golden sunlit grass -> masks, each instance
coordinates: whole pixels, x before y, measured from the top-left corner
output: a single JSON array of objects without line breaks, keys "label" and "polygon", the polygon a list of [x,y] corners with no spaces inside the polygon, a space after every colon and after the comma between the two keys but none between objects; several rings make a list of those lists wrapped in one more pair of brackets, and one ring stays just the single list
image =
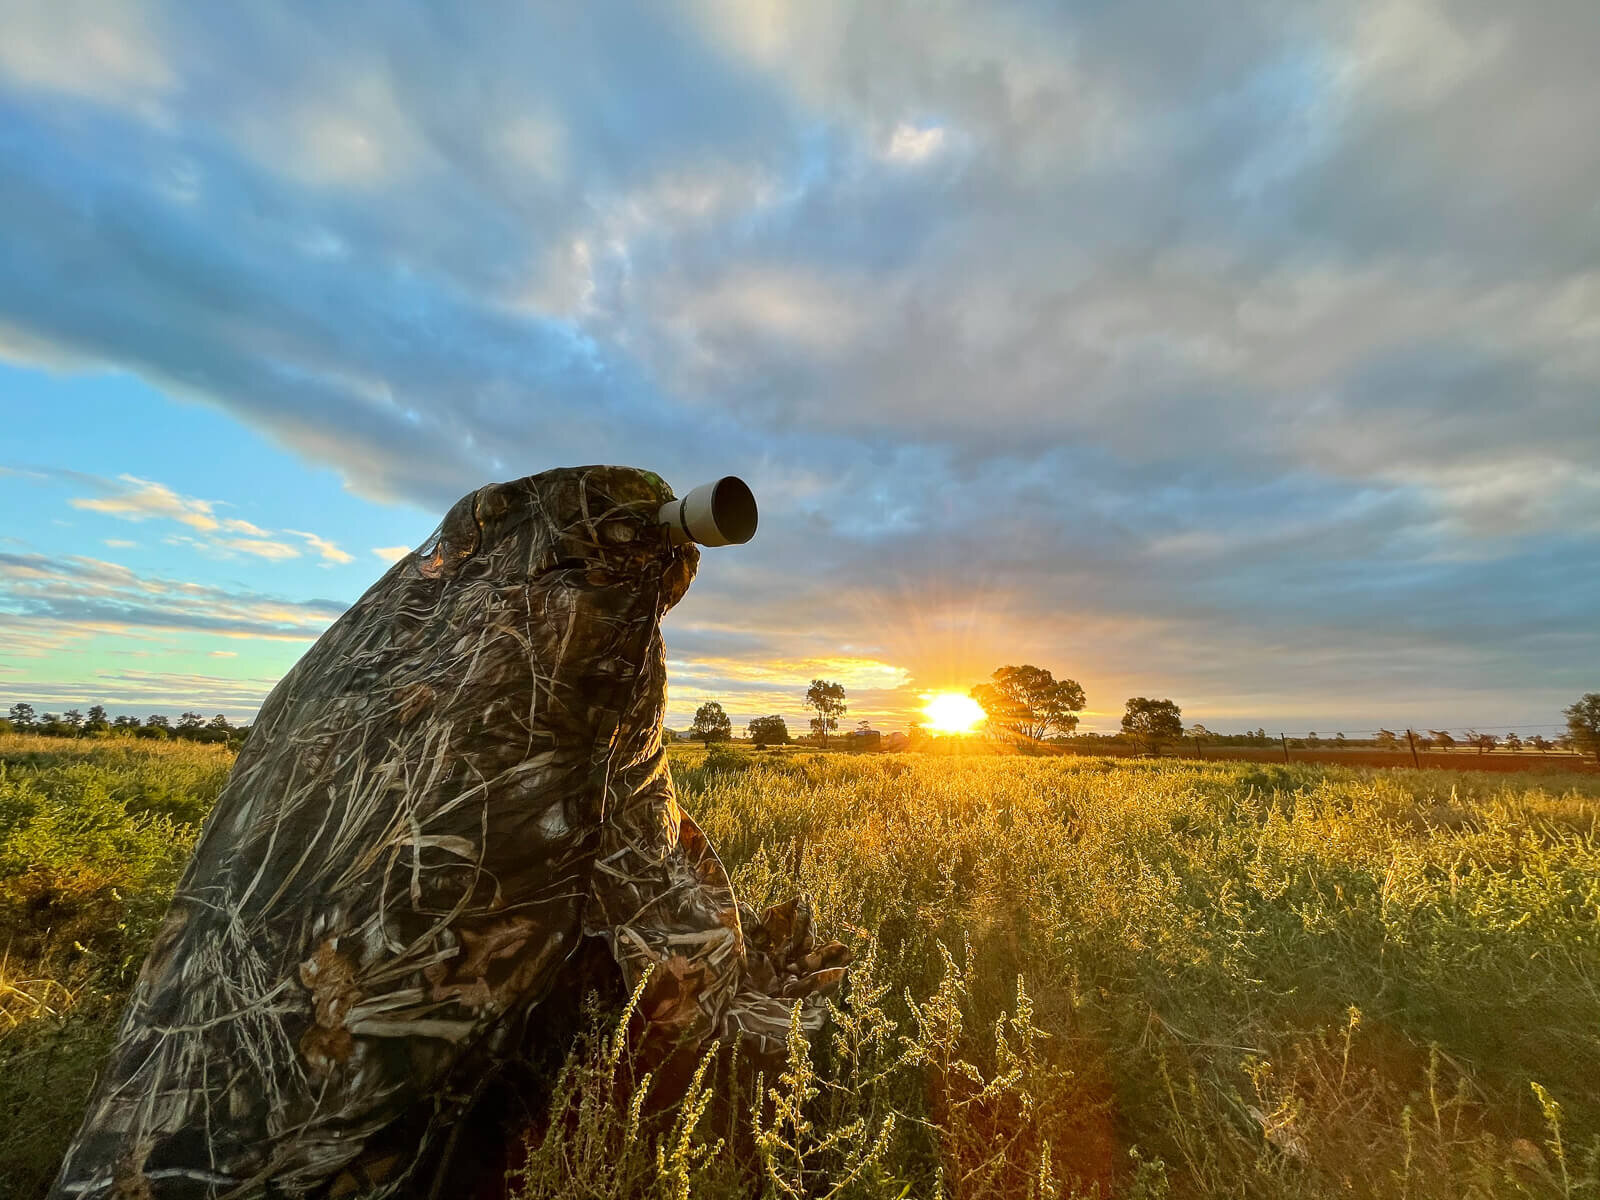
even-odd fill
[{"label": "golden sunlit grass", "polygon": [[[713,1065],[686,1102],[652,1125],[640,1077],[603,1017],[568,1059],[516,1185],[518,1197],[986,1197],[1075,1200],[1565,1197],[1600,1200],[1600,805],[1600,779],[1235,763],[975,756],[744,753],[720,746],[673,754],[683,797],[756,907],[807,890],[823,926],[856,948],[847,1002],[818,1046],[796,1041],[758,1106]],[[215,792],[217,763],[154,750],[138,758],[56,758],[34,739],[1,744],[0,885],[12,947],[0,984],[0,1193],[39,1196],[65,1142],[194,827]]]},{"label": "golden sunlit grass", "polygon": [[927,701],[922,710],[928,721],[930,731],[939,734],[960,734],[969,733],[985,720],[985,712],[971,696],[959,692],[947,691],[933,694]]}]

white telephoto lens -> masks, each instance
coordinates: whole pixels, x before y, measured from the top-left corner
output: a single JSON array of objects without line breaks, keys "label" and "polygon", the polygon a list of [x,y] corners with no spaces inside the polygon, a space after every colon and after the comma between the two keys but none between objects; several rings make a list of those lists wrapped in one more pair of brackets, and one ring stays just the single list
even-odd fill
[{"label": "white telephoto lens", "polygon": [[690,541],[706,546],[738,545],[749,542],[756,532],[758,517],[756,501],[748,485],[737,476],[729,476],[695,488],[681,498],[666,502],[659,511],[659,520],[670,528],[674,543]]}]

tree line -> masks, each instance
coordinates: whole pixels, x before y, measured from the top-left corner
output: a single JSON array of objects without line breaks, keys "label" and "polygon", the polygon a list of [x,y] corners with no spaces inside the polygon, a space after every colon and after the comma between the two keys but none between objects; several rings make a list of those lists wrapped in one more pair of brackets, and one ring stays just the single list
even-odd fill
[{"label": "tree line", "polygon": [[[1074,679],[1056,679],[1050,670],[1025,663],[996,668],[989,682],[974,686],[969,694],[982,710],[989,735],[1024,749],[1075,733],[1087,697]],[[65,738],[123,736],[241,745],[251,727],[231,723],[223,713],[207,718],[199,712],[185,711],[175,721],[159,712],[143,720],[127,714],[111,718],[103,705],[39,715],[32,704],[18,701],[0,721],[0,733],[18,732]],[[1503,745],[1508,751],[1563,749],[1594,756],[1600,763],[1600,692],[1593,692],[1563,710],[1568,733],[1551,740],[1538,733],[1523,739],[1515,730],[1504,735],[1469,730],[1458,740],[1449,730],[1431,729],[1420,734],[1380,729],[1365,744],[1399,751],[1413,744],[1419,750],[1467,748],[1488,754]],[[1180,706],[1168,698],[1131,697],[1126,701],[1120,732],[1109,739],[1134,743],[1153,753],[1188,736],[1198,745],[1268,746],[1280,740],[1261,728],[1239,734],[1221,734],[1198,724],[1184,728]],[[848,709],[846,688],[839,682],[814,678],[803,697],[804,707],[814,713],[809,722],[813,740],[825,747]],[[732,738],[732,723],[719,701],[709,701],[698,707],[689,736],[709,743]],[[788,725],[780,713],[753,718],[746,727],[747,738],[758,747],[790,743]],[[1282,739],[1286,747],[1315,749],[1353,744],[1342,731],[1327,739],[1313,731],[1301,737]],[[918,721],[910,724],[907,744],[914,747],[930,736]],[[877,732],[861,721],[854,740],[876,740]]]},{"label": "tree line", "polygon": [[[1073,733],[1087,699],[1081,685],[1071,679],[1056,680],[1049,670],[1030,665],[998,667],[989,682],[972,688],[970,695],[984,713],[990,735],[1026,746],[1045,742],[1053,736]],[[1129,698],[1122,722],[1123,733],[1141,740],[1155,750],[1165,741],[1182,737],[1181,710],[1171,699]],[[804,696],[803,706],[815,714],[809,721],[812,739],[824,747],[848,708],[846,687],[837,681],[813,679]],[[719,701],[708,701],[698,707],[688,736],[709,743],[732,738],[732,723]],[[747,726],[747,737],[756,747],[786,744],[791,740],[785,719],[779,713],[753,718]],[[907,732],[908,743],[915,745],[932,735],[915,720]],[[864,720],[853,735],[858,738],[878,736]]]},{"label": "tree line", "polygon": [[[985,723],[991,736],[1024,746],[1042,743],[1055,736],[1074,733],[1087,698],[1080,684],[1070,679],[1056,680],[1050,670],[1031,665],[998,667],[988,683],[978,685],[969,692],[985,715]],[[1122,721],[1123,733],[1157,750],[1164,742],[1182,736],[1181,710],[1171,699],[1129,698]],[[815,714],[809,721],[812,739],[824,748],[848,708],[846,688],[837,681],[813,679],[804,696],[803,706]],[[732,738],[732,723],[719,701],[708,701],[698,707],[688,736],[709,743]],[[779,713],[753,718],[747,726],[747,737],[755,746],[782,745],[791,740],[785,719]],[[932,735],[921,723],[913,721],[906,735],[913,747]],[[861,721],[854,737],[877,738],[867,721]]]},{"label": "tree line", "polygon": [[[845,687],[838,682],[813,679],[805,695],[804,706],[817,714],[809,720],[813,735],[825,748],[829,733],[837,729],[839,718],[848,710]],[[689,731],[691,737],[708,743],[728,740],[732,735],[731,721],[718,701],[709,701],[698,707]],[[747,727],[747,738],[758,747],[788,744],[791,740],[786,721],[780,713],[752,718]]]},{"label": "tree line", "polygon": [[152,714],[143,720],[135,716],[123,715],[111,718],[102,704],[91,705],[86,712],[73,708],[60,713],[37,714],[33,704],[20,702],[10,705],[7,718],[0,718],[0,733],[23,733],[66,738],[125,736],[159,740],[172,738],[207,743],[240,745],[248,734],[250,726],[232,724],[225,715],[219,713],[208,719],[200,712],[186,711],[174,720],[164,714]]},{"label": "tree line", "polygon": [[[1025,663],[996,668],[989,682],[973,687],[969,694],[983,711],[989,735],[1024,748],[1075,734],[1087,696],[1074,679],[1056,679],[1050,670]],[[1469,729],[1460,740],[1447,730],[1433,729],[1421,734],[1380,729],[1365,743],[1384,749],[1450,750],[1459,745],[1487,754],[1502,744],[1509,751],[1566,749],[1593,755],[1600,763],[1600,694],[1588,693],[1563,711],[1569,732],[1552,740],[1538,733],[1525,738],[1513,731],[1503,736]],[[1198,724],[1184,728],[1180,706],[1169,698],[1127,698],[1119,732],[1107,739],[1134,743],[1153,753],[1186,737],[1210,745],[1270,746],[1278,742],[1297,749],[1356,745],[1341,731],[1326,739],[1315,731],[1293,739],[1270,736],[1263,727],[1240,734],[1221,734]],[[848,708],[843,684],[814,678],[804,696],[803,705],[816,714],[810,720],[813,739],[823,746]],[[709,701],[698,708],[689,735],[707,743],[732,738],[732,723],[719,701]],[[747,727],[747,738],[757,747],[786,744],[791,740],[784,717],[776,713],[751,719]],[[911,722],[907,741],[913,747],[930,736],[919,722]],[[864,720],[857,734],[873,734]]]},{"label": "tree line", "polygon": [[[973,687],[969,694],[983,711],[990,734],[1024,749],[1057,737],[1074,736],[1088,697],[1079,682],[1066,678],[1057,680],[1049,669],[1029,664],[1000,666],[992,674],[989,682]],[[1183,737],[1181,706],[1170,699],[1139,696],[1126,699],[1118,736],[1157,754],[1164,744]]]}]

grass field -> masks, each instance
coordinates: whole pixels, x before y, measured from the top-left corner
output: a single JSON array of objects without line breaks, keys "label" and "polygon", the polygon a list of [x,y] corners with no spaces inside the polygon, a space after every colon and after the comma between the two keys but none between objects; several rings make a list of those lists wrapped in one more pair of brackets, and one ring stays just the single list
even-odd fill
[{"label": "grass field", "polygon": [[[709,1071],[689,1105],[655,1122],[636,1118],[625,1051],[601,1026],[570,1058],[518,1186],[521,1195],[810,1196],[1391,1197],[1600,1196],[1600,778],[1163,760],[704,753],[674,750],[679,788],[753,904],[810,891],[822,924],[858,949],[847,1003],[825,1045],[797,1046],[765,1105],[727,1095],[727,1071]],[[0,1196],[39,1195],[71,1130],[125,990],[229,759],[211,748],[114,742],[72,743],[0,739],[0,920],[7,955],[0,981]]]}]

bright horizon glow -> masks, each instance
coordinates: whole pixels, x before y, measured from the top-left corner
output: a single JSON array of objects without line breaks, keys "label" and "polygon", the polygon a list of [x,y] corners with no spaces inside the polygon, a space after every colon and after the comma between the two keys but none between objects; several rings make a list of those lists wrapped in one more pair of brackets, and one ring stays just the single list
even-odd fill
[{"label": "bright horizon glow", "polygon": [[969,732],[985,719],[985,713],[981,706],[968,695],[957,692],[941,692],[931,696],[922,710],[935,734],[963,734]]}]

